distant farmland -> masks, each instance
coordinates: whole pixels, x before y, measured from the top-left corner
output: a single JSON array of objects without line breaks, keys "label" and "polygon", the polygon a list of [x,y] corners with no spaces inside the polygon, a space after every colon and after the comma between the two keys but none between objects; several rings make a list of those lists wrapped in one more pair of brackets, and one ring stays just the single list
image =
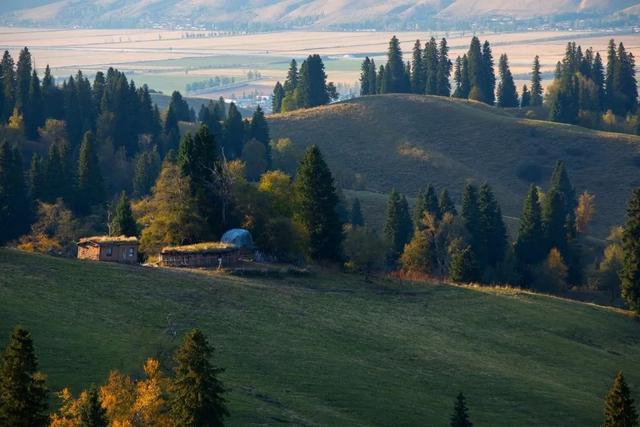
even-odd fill
[{"label": "distant farmland", "polygon": [[[324,55],[329,81],[351,85],[358,81],[360,62],[365,55],[374,56],[378,63],[383,63],[388,40],[394,34],[389,32],[298,32],[206,37],[207,33],[190,31],[189,35],[200,34],[200,38],[186,37],[185,31],[144,30],[140,29],[120,30],[63,30],[0,28],[0,48],[9,50],[17,57],[18,50],[27,45],[31,49],[38,68],[43,69],[45,64],[50,64],[56,76],[65,77],[79,69],[91,73],[114,65],[131,75],[138,84],[147,83],[153,88],[167,92],[174,90],[184,91],[185,84],[217,76],[244,76],[249,70],[258,70],[264,78],[258,82],[248,82],[246,90],[268,94],[276,80],[284,80],[288,61],[292,58],[302,58],[311,53]],[[540,54],[544,73],[549,75],[562,55],[567,41],[575,41],[582,45],[604,52],[610,37],[623,42],[636,56],[640,55],[640,35],[603,32],[522,32],[501,34],[485,33],[478,36],[491,42],[496,60],[501,53],[507,53],[519,86],[524,82],[534,55]],[[403,32],[398,34],[407,61],[416,38],[423,41],[430,37],[447,37],[451,49],[450,56],[452,60],[467,49],[471,33],[443,33]],[[219,96],[215,91],[206,96]],[[241,93],[244,88],[238,88],[236,92]]]}]

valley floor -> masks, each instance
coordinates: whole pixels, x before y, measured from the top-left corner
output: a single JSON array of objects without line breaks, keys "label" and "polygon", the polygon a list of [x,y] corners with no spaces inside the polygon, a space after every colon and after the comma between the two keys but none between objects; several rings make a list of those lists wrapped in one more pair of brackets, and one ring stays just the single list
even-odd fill
[{"label": "valley floor", "polygon": [[215,363],[227,369],[221,377],[229,390],[230,425],[259,425],[285,423],[304,425],[416,425],[445,426],[448,420],[456,393],[464,391],[475,426],[597,426],[601,423],[602,400],[617,370],[623,369],[637,400],[640,396],[640,374],[636,368],[640,355],[640,331],[637,321],[623,312],[524,292],[405,283],[381,279],[368,284],[359,276],[324,272],[312,277],[291,277],[280,279],[249,279],[213,273],[194,273],[58,259],[0,248],[0,347],[5,345],[10,329],[19,322],[32,332],[42,369],[49,375],[49,386],[53,391],[69,385],[74,391],[105,380],[112,367],[137,376],[146,357],[158,357],[165,368],[170,368],[172,354],[185,330],[201,327],[216,347]]}]

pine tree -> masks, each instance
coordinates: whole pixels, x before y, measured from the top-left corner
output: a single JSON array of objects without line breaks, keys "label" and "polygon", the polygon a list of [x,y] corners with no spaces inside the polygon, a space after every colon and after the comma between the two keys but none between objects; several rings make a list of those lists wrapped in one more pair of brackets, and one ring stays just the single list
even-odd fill
[{"label": "pine tree", "polygon": [[623,43],[620,43],[618,47],[618,66],[614,75],[614,84],[616,87],[616,104],[618,107],[617,112],[614,108],[614,112],[623,115],[630,113],[635,113],[637,106],[638,91],[635,73],[635,61],[632,53],[627,53]]},{"label": "pine tree", "polygon": [[543,99],[542,95],[543,91],[541,82],[542,80],[541,75],[541,71],[539,57],[540,56],[536,56],[533,63],[531,77],[531,100],[530,105],[533,107],[537,107],[542,105]]},{"label": "pine tree", "polygon": [[76,204],[77,208],[80,213],[88,213],[91,207],[103,202],[104,192],[103,180],[97,155],[95,149],[95,144],[93,135],[88,131],[84,137],[80,150],[78,165],[78,173],[77,196]]},{"label": "pine tree", "polygon": [[271,169],[272,164],[272,160],[270,143],[271,139],[268,125],[263,112],[259,105],[254,112],[251,122],[250,133],[250,138],[254,139],[261,143],[264,147],[265,153],[265,161],[267,165],[267,170]]},{"label": "pine tree", "polygon": [[593,81],[596,86],[598,95],[598,105],[600,111],[604,110],[606,99],[605,85],[604,66],[600,54],[596,53],[592,67],[592,77]]},{"label": "pine tree", "polygon": [[564,202],[565,208],[564,214],[565,218],[569,216],[575,216],[575,210],[577,206],[577,201],[575,191],[570,181],[565,165],[563,161],[557,161],[550,180],[550,190],[554,189],[558,191],[562,197]]},{"label": "pine tree", "polygon": [[640,189],[635,189],[631,199],[627,208],[627,219],[624,227],[623,242],[623,264],[620,276],[622,291],[622,296],[628,307],[640,314]]},{"label": "pine tree", "polygon": [[518,108],[518,97],[512,74],[509,68],[507,55],[503,54],[500,58],[499,63],[499,72],[501,81],[498,86],[497,102],[497,106],[503,108]]},{"label": "pine tree", "polygon": [[389,263],[394,264],[399,258],[406,244],[411,240],[413,227],[410,214],[409,215],[408,205],[405,197],[400,195],[397,191],[393,190],[390,195],[387,206],[387,217],[384,229],[384,236],[389,248],[389,252],[387,258]]},{"label": "pine tree", "polygon": [[354,198],[352,203],[350,215],[350,222],[352,226],[357,227],[361,227],[365,225],[364,218],[361,209],[360,202],[358,198]]},{"label": "pine tree", "polygon": [[468,410],[466,406],[465,399],[463,393],[459,393],[456,399],[454,406],[454,410],[450,420],[450,427],[473,427],[473,425],[469,419]]},{"label": "pine tree", "polygon": [[171,96],[169,107],[173,112],[177,121],[191,121],[191,117],[188,104],[183,98],[179,91],[174,91]]},{"label": "pine tree", "polygon": [[423,228],[422,221],[427,208],[426,205],[426,192],[421,190],[417,195],[414,207],[413,216],[413,222],[415,230],[419,230]]},{"label": "pine tree", "polygon": [[25,181],[21,157],[17,148],[12,148],[7,141],[0,144],[0,225],[0,243],[4,243],[21,235],[27,231],[30,224],[31,213],[27,187]]},{"label": "pine tree", "polygon": [[21,327],[16,327],[12,333],[7,346],[4,351],[0,365],[0,425],[16,427],[32,427],[47,426],[49,421],[47,412],[48,404],[48,391],[45,384],[45,376],[38,369],[38,365],[30,333]]},{"label": "pine tree", "polygon": [[425,208],[426,212],[433,216],[434,218],[438,220],[442,218],[442,213],[440,209],[437,195],[434,187],[430,183],[427,188],[425,195]]},{"label": "pine tree", "polygon": [[278,80],[274,86],[272,98],[272,109],[273,113],[280,113],[282,108],[282,102],[285,96],[285,92],[282,86]]},{"label": "pine tree", "polygon": [[411,66],[413,71],[411,75],[411,92],[417,94],[421,94],[425,92],[425,87],[422,58],[423,58],[423,53],[420,40],[418,38],[414,45],[413,50]]},{"label": "pine tree", "polygon": [[631,393],[622,373],[620,371],[616,376],[614,382],[605,399],[605,415],[602,427],[633,427],[638,425],[638,415],[635,408],[634,401],[631,397]]},{"label": "pine tree", "polygon": [[330,100],[326,77],[325,68],[322,60],[320,56],[316,54],[309,56],[303,63],[300,69],[296,91],[298,96],[298,107],[303,108],[309,108],[318,106],[328,104]]},{"label": "pine tree", "polygon": [[308,253],[313,260],[331,261],[339,260],[341,255],[342,227],[337,211],[338,199],[332,175],[317,146],[314,145],[308,148],[298,168],[294,186],[295,208],[295,216],[297,220],[303,227],[308,237]]},{"label": "pine tree", "polygon": [[115,236],[138,236],[138,231],[137,224],[133,216],[130,203],[125,192],[122,192],[115,209],[114,215],[111,224],[111,233]]},{"label": "pine tree", "polygon": [[107,427],[109,423],[107,418],[105,409],[102,407],[98,391],[96,387],[92,386],[86,394],[86,399],[82,399],[79,409],[79,414],[80,422],[82,427]]},{"label": "pine tree", "polygon": [[459,55],[456,59],[454,67],[454,78],[455,88],[452,96],[456,98],[463,98],[462,89],[462,59]]},{"label": "pine tree", "polygon": [[443,189],[440,194],[439,199],[439,209],[443,217],[447,213],[453,215],[457,215],[457,211],[447,189]]},{"label": "pine tree", "polygon": [[175,358],[174,378],[170,387],[172,392],[171,411],[172,425],[176,427],[191,427],[195,426],[210,427],[224,426],[224,420],[229,414],[223,395],[226,391],[218,377],[224,370],[214,366],[211,361],[214,350],[200,330],[194,329],[186,335],[181,346],[176,353]]},{"label": "pine tree", "polygon": [[365,96],[371,94],[370,81],[370,75],[369,75],[371,68],[371,62],[368,55],[363,62],[361,66],[361,72],[359,82],[360,80],[360,95]]}]

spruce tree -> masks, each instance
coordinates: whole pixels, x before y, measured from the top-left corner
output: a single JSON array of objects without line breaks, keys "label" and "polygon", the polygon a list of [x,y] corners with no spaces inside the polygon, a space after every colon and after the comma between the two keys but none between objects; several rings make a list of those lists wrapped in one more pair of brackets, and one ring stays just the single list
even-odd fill
[{"label": "spruce tree", "polygon": [[485,67],[483,61],[482,48],[479,40],[475,35],[472,39],[469,50],[467,54],[467,69],[470,86],[470,90],[468,94],[469,99],[471,99],[483,102],[487,99],[486,90],[486,84]]},{"label": "spruce tree", "polygon": [[452,256],[449,268],[449,279],[454,282],[461,283],[468,283],[477,281],[480,273],[476,262],[476,258],[471,247],[467,245],[465,248],[455,251]]},{"label": "spruce tree", "polygon": [[171,96],[169,107],[173,112],[177,121],[191,121],[191,117],[188,104],[183,98],[179,91],[174,91]]},{"label": "spruce tree", "polygon": [[27,47],[26,47],[20,51],[18,62],[16,65],[16,87],[15,106],[20,112],[24,114],[29,105],[29,90],[32,74],[32,60],[31,55]]},{"label": "spruce tree", "polygon": [[84,214],[88,213],[91,207],[103,202],[104,192],[103,180],[97,155],[95,149],[95,144],[93,135],[88,131],[84,137],[80,150],[78,165],[77,197],[76,204],[79,212]]},{"label": "spruce tree", "polygon": [[503,108],[515,108],[519,105],[517,92],[511,72],[509,68],[507,55],[503,54],[500,58],[499,63],[499,72],[501,81],[498,86],[497,102],[497,106]]},{"label": "spruce tree", "polygon": [[138,231],[137,224],[133,216],[129,199],[127,197],[125,192],[122,192],[115,209],[114,215],[111,224],[111,232],[114,236],[118,236],[122,235],[127,236],[138,236]]},{"label": "spruce tree", "polygon": [[484,102],[490,105],[494,105],[495,101],[495,95],[496,81],[494,69],[494,63],[492,53],[489,42],[485,40],[482,50],[482,58],[484,85]]},{"label": "spruce tree", "polygon": [[286,94],[292,93],[297,88],[298,84],[298,69],[296,60],[292,59],[290,63],[289,69],[287,75],[283,88]]},{"label": "spruce tree", "polygon": [[218,427],[224,425],[224,420],[229,414],[223,395],[226,391],[218,377],[224,370],[214,366],[211,362],[214,349],[208,342],[204,334],[198,328],[188,332],[175,356],[174,376],[170,388],[172,395],[170,408],[171,412],[172,425],[176,427]]},{"label": "spruce tree", "polygon": [[481,225],[481,219],[478,196],[478,190],[473,184],[467,184],[464,189],[461,215],[466,229],[470,237],[470,245],[473,256],[480,262],[479,269],[484,270],[484,254],[482,246],[483,239]]},{"label": "spruce tree", "polygon": [[244,125],[241,113],[238,110],[235,103],[230,103],[226,120],[224,121],[223,128],[224,136],[222,146],[225,157],[229,160],[233,160],[239,158],[241,154],[245,140],[245,132]]},{"label": "spruce tree", "polygon": [[452,96],[456,98],[463,98],[462,89],[462,59],[459,55],[456,59],[454,67],[454,78],[455,88]]},{"label": "spruce tree", "polygon": [[564,198],[556,188],[551,188],[549,192],[545,195],[544,202],[542,208],[542,216],[545,245],[544,249],[546,253],[553,248],[558,249],[565,259],[565,263],[568,248],[567,235],[567,231],[565,227],[567,219],[565,203]]},{"label": "spruce tree", "polygon": [[635,408],[634,401],[631,397],[631,393],[622,373],[620,371],[616,376],[614,382],[605,399],[604,421],[601,427],[633,427],[638,425],[638,415]]},{"label": "spruce tree", "polygon": [[577,206],[577,200],[575,191],[570,181],[565,165],[563,161],[557,161],[550,180],[550,189],[554,189],[558,191],[564,200],[565,207],[564,216],[575,216],[575,209]]},{"label": "spruce tree", "polygon": [[409,215],[408,205],[405,197],[401,195],[397,191],[393,190],[390,194],[387,206],[387,217],[384,229],[384,236],[388,246],[388,251],[387,259],[390,264],[395,264],[399,258],[406,244],[411,240],[413,228],[410,213]]},{"label": "spruce tree", "polygon": [[30,81],[27,105],[25,106],[24,111],[25,133],[26,137],[34,140],[38,138],[38,128],[44,125],[44,118],[43,101],[41,92],[40,81],[35,70],[34,70]]},{"label": "spruce tree", "polygon": [[44,159],[37,154],[32,156],[29,174],[29,190],[30,195],[33,200],[43,200],[46,193],[46,165]]},{"label": "spruce tree", "polygon": [[371,93],[370,83],[371,83],[370,75],[371,67],[371,62],[368,55],[363,62],[361,66],[361,72],[359,82],[360,80],[360,95],[363,96],[370,95]]},{"label": "spruce tree", "polygon": [[438,53],[437,42],[433,36],[425,45],[423,56],[423,63],[425,86],[425,94],[435,95],[438,91]]},{"label": "spruce tree", "polygon": [[[517,263],[522,273],[528,273],[530,267],[542,261],[546,255],[543,234],[543,229],[541,215],[541,210],[537,188],[532,185],[525,199],[523,210],[520,220],[518,235],[514,248]],[[531,279],[526,274],[523,278],[525,284],[529,284]]]},{"label": "spruce tree", "polygon": [[411,83],[411,92],[417,94],[421,94],[425,92],[425,87],[422,58],[423,60],[423,53],[420,40],[418,38],[414,45],[413,50],[411,66],[412,66]]},{"label": "spruce tree", "polygon": [[285,96],[285,93],[283,88],[279,81],[277,81],[274,87],[272,97],[272,111],[275,115],[275,113],[280,113],[282,108],[282,102]]},{"label": "spruce tree", "polygon": [[456,399],[454,406],[454,410],[450,420],[450,427],[473,427],[472,423],[469,419],[468,410],[466,406],[465,399],[463,393],[459,393]]},{"label": "spruce tree", "polygon": [[543,95],[541,72],[540,64],[539,60],[539,56],[536,56],[533,63],[531,75],[531,100],[530,105],[533,107],[537,107],[542,105],[543,100],[542,93]]},{"label": "spruce tree", "polygon": [[633,193],[632,197],[627,208],[627,218],[624,226],[623,241],[623,261],[620,276],[622,292],[622,296],[628,307],[640,314],[640,189],[636,189]]},{"label": "spruce tree", "polygon": [[267,170],[271,169],[272,163],[271,148],[270,143],[271,139],[267,122],[265,118],[264,113],[259,105],[254,112],[251,122],[250,133],[250,138],[254,139],[261,143],[264,147],[265,153],[265,161],[267,165]]},{"label": "spruce tree", "polygon": [[522,108],[526,108],[530,106],[531,106],[531,94],[526,84],[524,85],[523,85],[520,103],[520,107]]},{"label": "spruce tree", "polygon": [[31,217],[29,196],[24,174],[21,157],[17,148],[12,148],[10,144],[6,141],[0,144],[0,225],[0,243],[4,243],[21,235],[27,231],[29,227]]},{"label": "spruce tree", "polygon": [[98,391],[94,384],[86,394],[86,399],[81,400],[80,405],[78,410],[80,421],[82,427],[106,427],[109,425],[105,409],[102,407]]},{"label": "spruce tree", "polygon": [[452,200],[447,189],[443,189],[439,196],[439,210],[443,216],[448,213],[454,216],[457,215],[457,211],[455,205]]},{"label": "spruce tree", "polygon": [[0,425],[15,427],[43,427],[48,425],[49,418],[47,413],[48,403],[48,392],[45,382],[45,376],[38,369],[38,365],[30,332],[18,326],[13,331],[10,337],[9,342],[4,351],[0,365]]},{"label": "spruce tree", "polygon": [[334,184],[334,179],[317,146],[313,145],[307,149],[297,171],[294,187],[295,209],[295,216],[297,220],[303,227],[308,237],[308,253],[312,259],[323,261],[338,261],[341,256],[342,228],[337,211],[339,201]]},{"label": "spruce tree", "polygon": [[359,198],[354,198],[352,203],[350,215],[350,222],[352,226],[357,227],[361,227],[365,225],[365,223],[361,208]]},{"label": "spruce tree", "polygon": [[405,74],[405,65],[403,61],[402,54],[398,38],[394,35],[390,40],[387,53],[387,65],[385,68],[386,78],[389,84],[385,84],[385,93],[399,93],[406,92],[409,88],[404,88]]},{"label": "spruce tree", "polygon": [[616,89],[615,78],[616,70],[619,68],[617,51],[616,47],[615,40],[611,39],[608,44],[607,57],[607,63],[605,81],[606,94],[605,95],[605,101],[606,109],[616,110]]},{"label": "spruce tree", "polygon": [[442,38],[439,45],[438,56],[437,79],[437,95],[449,97],[451,93],[451,89],[450,80],[452,64],[448,56],[449,50],[446,39]]},{"label": "spruce tree", "polygon": [[435,189],[431,184],[429,184],[426,191],[425,196],[425,210],[430,214],[436,219],[438,220],[442,218],[442,213],[440,210],[438,199]]},{"label": "spruce tree", "polygon": [[5,124],[12,114],[15,106],[16,86],[16,81],[14,63],[13,59],[8,51],[5,51],[0,62],[0,67],[1,87],[3,103],[1,106],[2,108],[0,112],[0,123]]},{"label": "spruce tree", "polygon": [[478,203],[480,219],[480,227],[482,239],[482,251],[485,255],[484,258],[488,267],[495,268],[503,261],[507,250],[507,231],[502,216],[501,209],[496,199],[490,186],[486,183],[481,186],[478,199]]}]

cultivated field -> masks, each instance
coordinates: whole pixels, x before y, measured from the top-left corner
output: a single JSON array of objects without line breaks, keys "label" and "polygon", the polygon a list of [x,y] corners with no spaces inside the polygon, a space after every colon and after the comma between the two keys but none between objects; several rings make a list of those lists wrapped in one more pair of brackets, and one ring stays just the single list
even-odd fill
[{"label": "cultivated field", "polygon": [[[30,46],[39,69],[50,63],[57,76],[65,76],[81,68],[89,74],[113,65],[131,74],[138,83],[148,83],[154,88],[167,92],[174,90],[185,91],[185,84],[215,76],[243,77],[249,70],[258,70],[265,77],[244,90],[269,94],[275,81],[284,79],[288,61],[294,57],[300,59],[311,53],[324,55],[330,81],[346,84],[355,84],[359,75],[360,62],[365,55],[374,56],[379,64],[383,62],[388,40],[394,34],[387,32],[282,32],[232,36],[228,35],[212,36],[204,32],[189,32],[189,37],[182,31],[146,30],[63,30],[0,28],[0,48],[9,50],[16,55],[21,47]],[[501,53],[508,53],[519,86],[526,80],[532,59],[536,54],[540,54],[544,72],[549,80],[556,62],[561,58],[567,42],[574,40],[586,47],[591,46],[604,53],[608,40],[613,37],[625,44],[636,56],[640,55],[640,34],[619,34],[604,32],[539,32],[477,34],[492,43],[496,60]],[[445,36],[449,40],[452,60],[467,49],[471,33],[445,33],[403,32],[398,34],[404,53],[409,53],[416,38],[424,40],[432,35],[439,38]],[[214,97],[223,92],[229,97],[229,92],[222,90],[203,95]]]},{"label": "cultivated field", "polygon": [[467,397],[474,426],[596,426],[601,422],[602,400],[617,370],[622,369],[636,397],[640,391],[640,375],[636,369],[640,351],[640,333],[635,320],[620,311],[509,290],[478,289],[431,284],[414,284],[383,280],[366,283],[358,276],[323,272],[316,276],[275,279],[252,279],[202,272],[191,273],[58,259],[0,248],[0,346],[4,346],[10,329],[19,322],[32,331],[42,369],[49,374],[48,384],[54,391],[68,384],[75,391],[104,381],[112,367],[137,376],[146,357],[155,356],[167,370],[171,365],[171,356],[184,332],[196,326],[204,330],[216,348],[215,362],[227,370],[221,377],[229,391],[230,425],[270,425],[281,423],[342,426],[389,425],[447,425],[455,394],[462,390]]}]

